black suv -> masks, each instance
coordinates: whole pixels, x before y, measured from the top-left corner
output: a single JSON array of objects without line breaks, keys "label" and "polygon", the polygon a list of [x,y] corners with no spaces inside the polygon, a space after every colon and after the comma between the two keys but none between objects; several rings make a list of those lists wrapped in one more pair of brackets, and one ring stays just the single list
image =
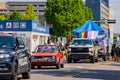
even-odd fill
[{"label": "black suv", "polygon": [[31,62],[31,58],[29,49],[25,47],[25,45],[21,37],[15,36],[1,36],[0,34],[0,78],[7,78],[11,80],[17,80],[17,77],[20,73],[24,79],[29,79],[30,77]]}]

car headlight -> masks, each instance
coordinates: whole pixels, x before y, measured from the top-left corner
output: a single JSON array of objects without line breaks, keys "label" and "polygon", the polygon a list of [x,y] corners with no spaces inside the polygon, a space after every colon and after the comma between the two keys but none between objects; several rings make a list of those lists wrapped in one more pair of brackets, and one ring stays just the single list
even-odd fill
[{"label": "car headlight", "polygon": [[90,53],[92,50],[93,52],[93,48],[89,48]]},{"label": "car headlight", "polygon": [[0,54],[0,58],[9,58],[13,56],[9,54]]},{"label": "car headlight", "polygon": [[69,53],[71,50],[71,48],[68,48]]},{"label": "car headlight", "polygon": [[55,59],[55,56],[52,56],[52,59]]}]

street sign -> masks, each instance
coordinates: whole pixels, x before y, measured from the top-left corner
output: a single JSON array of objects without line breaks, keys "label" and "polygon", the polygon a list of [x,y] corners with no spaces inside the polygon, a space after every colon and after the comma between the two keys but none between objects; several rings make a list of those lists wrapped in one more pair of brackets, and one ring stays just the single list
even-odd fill
[{"label": "street sign", "polygon": [[107,20],[107,23],[112,23],[112,24],[116,23],[116,20]]}]

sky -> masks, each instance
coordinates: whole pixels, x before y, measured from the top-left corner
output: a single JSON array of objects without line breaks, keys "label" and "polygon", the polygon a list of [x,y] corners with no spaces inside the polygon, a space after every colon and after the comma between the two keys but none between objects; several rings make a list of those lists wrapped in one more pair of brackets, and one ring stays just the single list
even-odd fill
[{"label": "sky", "polygon": [[120,0],[109,0],[110,2],[110,6],[113,10],[114,18],[116,21],[116,23],[114,25],[114,33],[119,33],[120,35]]}]

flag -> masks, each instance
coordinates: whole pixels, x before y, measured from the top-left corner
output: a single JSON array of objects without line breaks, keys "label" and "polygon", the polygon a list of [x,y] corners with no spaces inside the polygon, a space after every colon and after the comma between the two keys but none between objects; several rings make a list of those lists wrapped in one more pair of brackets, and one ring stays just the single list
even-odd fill
[{"label": "flag", "polygon": [[108,27],[108,45],[112,44],[111,43],[110,33],[110,29]]},{"label": "flag", "polygon": [[91,39],[96,39],[98,35],[98,31],[88,31],[88,38]]},{"label": "flag", "polygon": [[87,38],[87,32],[85,31],[83,32],[81,32],[80,37],[83,38]]}]

